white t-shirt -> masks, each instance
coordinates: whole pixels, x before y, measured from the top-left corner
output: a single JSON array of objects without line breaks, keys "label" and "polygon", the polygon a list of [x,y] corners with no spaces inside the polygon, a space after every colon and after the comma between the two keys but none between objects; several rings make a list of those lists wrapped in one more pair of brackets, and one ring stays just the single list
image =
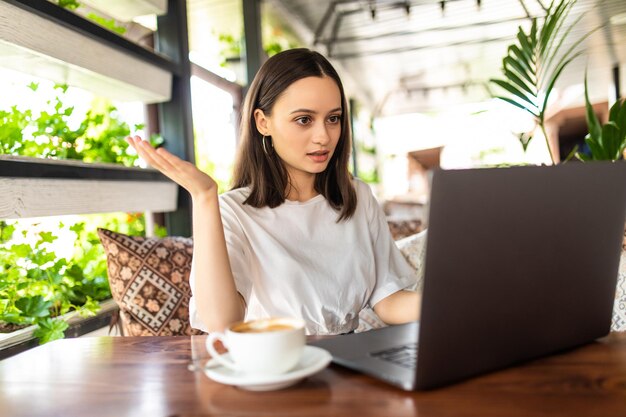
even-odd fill
[{"label": "white t-shirt", "polygon": [[[275,208],[256,208],[243,203],[249,192],[247,188],[233,190],[220,195],[220,208],[230,262],[237,289],[245,300],[247,307],[245,320],[281,316],[298,317],[306,321],[306,334],[336,334],[349,332],[357,329],[359,312],[366,306],[373,306],[386,297],[415,283],[415,272],[408,264],[394,243],[382,211],[368,185],[358,180],[354,180],[357,197],[357,207],[353,216],[347,221],[336,222],[338,214],[321,194],[305,202],[289,201]],[[196,302],[203,302],[192,297],[190,301],[190,318],[192,327],[207,331],[197,315]],[[193,290],[195,277],[192,266],[190,281]]]}]

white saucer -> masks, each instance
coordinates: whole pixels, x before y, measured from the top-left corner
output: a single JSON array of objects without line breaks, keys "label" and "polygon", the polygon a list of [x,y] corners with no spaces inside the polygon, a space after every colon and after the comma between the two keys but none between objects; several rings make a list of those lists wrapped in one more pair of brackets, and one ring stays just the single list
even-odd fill
[{"label": "white saucer", "polygon": [[[312,346],[305,346],[299,363],[290,371],[286,373],[277,375],[250,375],[235,371],[220,365],[216,362],[212,360],[208,361],[204,369],[206,375],[211,379],[217,382],[228,385],[233,385],[246,390],[257,391],[264,391],[275,390],[287,387],[296,383],[308,376],[320,371],[328,365],[332,358],[331,354],[324,349]],[[224,356],[228,356],[227,352]]]}]

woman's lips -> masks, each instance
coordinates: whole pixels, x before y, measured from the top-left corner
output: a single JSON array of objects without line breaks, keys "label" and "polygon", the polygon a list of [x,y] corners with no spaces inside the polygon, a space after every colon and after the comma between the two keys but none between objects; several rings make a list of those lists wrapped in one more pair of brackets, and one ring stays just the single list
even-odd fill
[{"label": "woman's lips", "polygon": [[325,162],[328,158],[331,152],[327,151],[315,151],[317,152],[312,152],[307,154],[308,157],[312,160],[317,163],[321,163]]}]

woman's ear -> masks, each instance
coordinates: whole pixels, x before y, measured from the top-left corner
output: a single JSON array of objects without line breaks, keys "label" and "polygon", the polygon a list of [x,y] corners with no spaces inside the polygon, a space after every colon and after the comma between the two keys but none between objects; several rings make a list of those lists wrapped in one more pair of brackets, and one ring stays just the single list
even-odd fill
[{"label": "woman's ear", "polygon": [[268,121],[269,121],[264,112],[260,109],[255,109],[253,114],[254,114],[255,121],[256,127],[260,134],[264,136],[270,136],[270,135],[268,127]]}]

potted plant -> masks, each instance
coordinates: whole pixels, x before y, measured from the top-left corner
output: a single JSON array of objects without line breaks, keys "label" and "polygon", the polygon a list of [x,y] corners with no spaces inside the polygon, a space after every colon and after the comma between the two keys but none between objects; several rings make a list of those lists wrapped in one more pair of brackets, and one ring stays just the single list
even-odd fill
[{"label": "potted plant", "polygon": [[[568,65],[583,53],[579,48],[580,44],[594,32],[597,28],[585,34],[576,40],[568,49],[564,50],[564,41],[584,16],[582,14],[565,30],[565,23],[576,0],[561,0],[557,2],[553,1],[546,11],[546,15],[542,18],[543,23],[539,24],[537,18],[533,18],[531,27],[528,33],[520,26],[517,33],[516,42],[510,45],[507,50],[507,54],[502,61],[502,79],[493,79],[489,81],[509,93],[505,95],[494,94],[494,96],[530,114],[543,134],[552,163],[556,163],[549,141],[545,126],[546,112],[551,94],[558,79]],[[533,132],[526,134],[520,134],[519,139],[525,151],[533,136]]]}]

